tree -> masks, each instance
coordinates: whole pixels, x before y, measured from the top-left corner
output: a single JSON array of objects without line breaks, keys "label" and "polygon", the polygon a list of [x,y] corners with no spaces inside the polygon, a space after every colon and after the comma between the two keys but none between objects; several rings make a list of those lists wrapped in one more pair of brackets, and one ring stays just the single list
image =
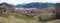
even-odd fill
[{"label": "tree", "polygon": [[56,11],[56,17],[54,18],[59,19],[60,19],[60,3],[56,3],[55,5],[57,13]]}]

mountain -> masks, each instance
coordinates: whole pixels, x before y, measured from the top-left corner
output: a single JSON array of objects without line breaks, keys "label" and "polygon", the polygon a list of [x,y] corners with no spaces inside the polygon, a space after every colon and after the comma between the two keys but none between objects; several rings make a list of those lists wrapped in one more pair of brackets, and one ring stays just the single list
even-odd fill
[{"label": "mountain", "polygon": [[60,3],[56,3],[55,5],[56,7],[60,7]]},{"label": "mountain", "polygon": [[19,5],[18,3],[15,7],[20,8],[25,6],[20,4]]},{"label": "mountain", "polygon": [[51,6],[54,6],[54,3],[43,3],[35,2],[31,2],[33,3],[29,3],[24,5],[19,4],[15,6],[17,7],[21,8],[19,7],[28,8],[47,8]]},{"label": "mountain", "polygon": [[0,6],[4,6],[2,5],[12,8],[15,6],[10,4],[9,4],[5,2],[1,3],[0,2]]},{"label": "mountain", "polygon": [[25,8],[35,8],[40,7],[40,3],[36,2],[38,3],[29,3],[25,5]]},{"label": "mountain", "polygon": [[44,3],[34,2],[30,3],[23,5],[25,4],[16,4],[18,5],[9,4],[5,2],[1,3],[0,2],[0,6],[4,5],[11,8],[17,7],[18,8],[23,8],[21,7],[26,8],[47,8],[51,6],[54,6],[54,3]]}]

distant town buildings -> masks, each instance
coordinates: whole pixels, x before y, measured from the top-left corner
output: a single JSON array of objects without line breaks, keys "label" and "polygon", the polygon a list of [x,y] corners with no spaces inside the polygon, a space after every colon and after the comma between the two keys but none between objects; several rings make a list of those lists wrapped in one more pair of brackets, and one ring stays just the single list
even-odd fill
[{"label": "distant town buildings", "polygon": [[17,10],[31,10],[36,9],[38,8],[14,8]]}]

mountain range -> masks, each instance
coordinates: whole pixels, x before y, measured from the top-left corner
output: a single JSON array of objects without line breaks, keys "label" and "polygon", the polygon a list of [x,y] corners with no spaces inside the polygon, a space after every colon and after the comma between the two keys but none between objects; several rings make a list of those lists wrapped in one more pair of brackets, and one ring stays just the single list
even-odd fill
[{"label": "mountain range", "polygon": [[44,3],[34,2],[23,5],[24,4],[16,4],[18,5],[9,4],[5,2],[1,3],[0,2],[0,6],[4,5],[11,8],[15,7],[18,8],[48,8],[50,6],[54,6],[55,3]]}]

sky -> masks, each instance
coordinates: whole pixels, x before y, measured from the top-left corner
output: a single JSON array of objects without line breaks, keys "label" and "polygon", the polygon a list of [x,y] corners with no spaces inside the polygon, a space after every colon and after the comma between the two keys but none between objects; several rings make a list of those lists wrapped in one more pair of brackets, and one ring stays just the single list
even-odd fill
[{"label": "sky", "polygon": [[43,3],[47,2],[52,3],[56,3],[60,2],[60,0],[0,0],[0,3],[5,2],[9,3],[10,4],[24,4],[34,2],[43,2]]}]

